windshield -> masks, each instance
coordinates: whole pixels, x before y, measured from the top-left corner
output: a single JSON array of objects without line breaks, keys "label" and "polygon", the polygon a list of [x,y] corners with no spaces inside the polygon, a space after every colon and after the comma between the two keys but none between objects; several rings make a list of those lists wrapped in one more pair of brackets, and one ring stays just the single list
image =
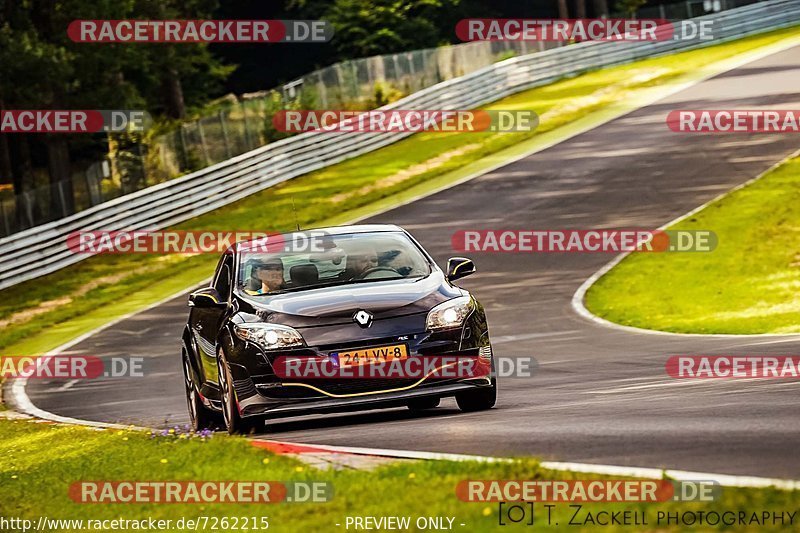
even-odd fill
[{"label": "windshield", "polygon": [[336,235],[315,236],[311,250],[298,251],[286,249],[275,251],[241,249],[238,282],[239,289],[249,295],[264,295],[303,290],[321,287],[397,279],[421,278],[431,273],[430,263],[419,249],[405,234],[398,232],[379,232]]}]

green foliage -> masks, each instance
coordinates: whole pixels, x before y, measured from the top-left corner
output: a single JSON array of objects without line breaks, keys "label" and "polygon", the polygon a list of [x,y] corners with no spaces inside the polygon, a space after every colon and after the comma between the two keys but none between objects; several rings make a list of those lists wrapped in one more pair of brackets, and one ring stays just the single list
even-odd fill
[{"label": "green foliage", "polygon": [[628,17],[633,17],[638,9],[647,3],[647,0],[617,0],[615,6],[615,10],[622,13]]},{"label": "green foliage", "polygon": [[632,254],[599,280],[587,293],[587,307],[595,313],[613,322],[645,328],[687,333],[727,333],[734,334],[795,333],[800,331],[800,299],[797,292],[800,281],[798,246],[800,234],[794,222],[800,217],[800,158],[790,161],[746,187],[733,192],[669,229],[715,231],[719,245],[712,253],[678,253]]},{"label": "green foliage", "polygon": [[[575,120],[618,101],[635,97],[638,89],[650,87],[743,52],[752,50],[798,35],[798,28],[789,28],[710,47],[604,69],[513,95],[494,104],[495,109],[534,109],[541,114],[550,111],[552,116],[534,132],[500,134],[476,133],[421,133],[380,149],[291,180],[179,225],[177,229],[216,229],[247,228],[268,231],[292,230],[295,210],[303,228],[339,223],[389,207],[423,192],[447,185],[474,172],[481,158]],[[175,255],[99,255],[48,275],[0,291],[0,320],[10,318],[16,313],[36,310],[40,304],[60,300],[59,306],[39,308],[39,313],[26,313],[0,330],[0,348],[11,354],[41,353],[109,321],[202,281],[214,267],[216,258],[210,255],[188,256]],[[481,146],[428,168],[410,179],[387,185],[385,179],[451,151],[477,143]],[[344,201],[332,202],[331,198],[363,189],[370,192],[352,194]],[[648,71],[659,75],[640,82],[632,82]],[[87,293],[82,290],[87,286],[95,287]],[[576,107],[576,102],[585,102],[585,107]]]},{"label": "green foliage", "polygon": [[387,83],[378,81],[374,85],[373,100],[367,104],[369,108],[378,108],[398,100],[404,96],[404,93],[398,90]]},{"label": "green foliage", "polygon": [[[524,532],[533,529],[521,523],[498,527],[498,507],[497,503],[465,502],[456,497],[456,487],[461,481],[478,479],[567,480],[616,479],[610,476],[547,470],[534,457],[495,462],[412,461],[392,462],[371,470],[317,470],[290,457],[270,453],[257,448],[243,438],[218,433],[208,438],[150,437],[139,431],[108,430],[20,421],[0,420],[0,486],[2,515],[32,520],[34,524],[41,517],[101,520],[108,519],[169,519],[207,517],[269,517],[270,530],[308,532],[337,531],[336,525],[355,512],[365,516],[448,516],[457,518],[453,529],[472,532],[499,531]],[[90,505],[74,502],[70,497],[70,484],[89,480],[140,481],[206,480],[292,482],[325,482],[332,485],[332,500],[324,503],[285,502],[272,505],[241,503],[96,504]],[[709,512],[736,509],[760,512],[791,513],[796,507],[798,492],[771,488],[748,489],[725,487],[716,502],[674,502],[584,503],[579,519],[583,520],[589,512],[603,520],[599,512],[637,512],[648,517],[649,531],[681,531],[687,528],[675,520],[657,525],[657,513]],[[541,524],[552,523],[568,524],[576,509],[562,503],[535,516]],[[611,520],[601,528],[591,522],[575,531],[631,532],[631,525],[614,524]],[[785,531],[785,525],[768,521],[759,531]],[[752,531],[754,526],[736,525],[725,530]]]},{"label": "green foliage", "polygon": [[339,57],[344,59],[369,56],[436,46],[449,38],[450,32],[435,24],[436,17],[458,4],[457,0],[336,0],[324,11],[323,18],[331,22],[335,30],[335,39],[332,44],[336,47]]}]

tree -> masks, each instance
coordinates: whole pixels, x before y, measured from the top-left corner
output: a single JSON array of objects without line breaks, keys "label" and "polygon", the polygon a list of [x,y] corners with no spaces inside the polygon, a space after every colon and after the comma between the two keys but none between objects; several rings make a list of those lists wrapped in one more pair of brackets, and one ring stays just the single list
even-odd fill
[{"label": "tree", "polygon": [[[222,82],[235,67],[226,67],[210,53],[207,44],[145,44],[141,60],[141,68],[136,81],[155,114],[163,114],[170,118],[181,119],[187,115],[187,107],[198,106],[203,104],[219,91]],[[213,19],[217,4],[215,0],[135,0],[134,13],[138,18],[153,19]]]},{"label": "tree", "polygon": [[[201,105],[214,95],[219,82],[231,71],[210,55],[206,45],[75,43],[69,39],[65,28],[75,19],[184,18],[212,18],[216,0],[94,0],[90,3],[83,0],[0,0],[0,61],[5,71],[0,78],[0,101],[4,109],[147,109],[153,116],[162,113],[174,118],[185,117],[187,105]],[[61,205],[61,194],[51,194],[51,211],[58,216],[63,208],[72,212],[71,161],[76,153],[92,161],[109,151],[106,135],[16,134],[3,135],[0,141],[0,173],[11,174],[16,195],[32,187],[32,161],[46,160],[50,183],[62,190],[66,206]]]},{"label": "tree", "polygon": [[576,6],[576,18],[582,19],[587,17],[586,9],[586,0],[575,0]]},{"label": "tree", "polygon": [[[121,75],[128,53],[121,45],[82,43],[73,43],[64,31],[73,19],[112,19],[129,17],[133,0],[96,0],[89,4],[82,0],[30,0],[27,6],[28,34],[46,59],[47,67],[36,73],[35,88],[26,83],[25,90],[36,89],[36,106],[48,109],[105,109],[124,108],[141,103],[137,90]],[[74,211],[71,177],[71,151],[75,146],[96,143],[97,139],[79,135],[45,134],[39,138],[46,148],[47,167],[51,185],[50,208],[53,215],[69,214]],[[31,65],[24,65],[25,72],[32,73]]]},{"label": "tree", "polygon": [[594,5],[595,17],[608,17],[609,14],[608,9],[608,5],[606,0],[594,0]]},{"label": "tree", "polygon": [[617,0],[615,5],[615,9],[622,12],[627,16],[634,19],[636,13],[639,8],[645,4],[647,0]]},{"label": "tree", "polygon": [[559,18],[564,19],[569,19],[569,12],[567,2],[567,0],[558,0],[558,14]]},{"label": "tree", "polygon": [[449,40],[449,33],[446,38],[442,31],[434,22],[445,11],[457,4],[457,0],[335,0],[325,11],[322,17],[333,24],[335,32],[334,42],[340,59],[363,57],[436,46]]}]

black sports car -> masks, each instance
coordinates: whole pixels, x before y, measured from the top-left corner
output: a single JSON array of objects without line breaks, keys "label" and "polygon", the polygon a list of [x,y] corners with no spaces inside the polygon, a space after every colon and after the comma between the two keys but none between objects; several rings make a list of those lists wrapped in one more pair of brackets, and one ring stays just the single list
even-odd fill
[{"label": "black sports car", "polygon": [[[497,385],[485,311],[474,297],[451,282],[476,271],[470,259],[456,257],[449,259],[445,274],[426,251],[402,228],[390,225],[360,225],[291,233],[235,244],[220,259],[211,285],[194,292],[189,297],[190,314],[182,338],[182,355],[189,412],[194,429],[214,427],[221,417],[229,433],[252,432],[268,418],[303,414],[403,406],[416,410],[437,407],[441,398],[454,396],[460,409],[469,411],[487,409],[495,405]],[[487,372],[413,376],[401,373],[393,376],[344,375],[348,372],[390,363],[421,363],[445,359],[449,356],[470,357],[484,364]],[[326,363],[339,373],[287,375],[286,368],[297,363]]]}]

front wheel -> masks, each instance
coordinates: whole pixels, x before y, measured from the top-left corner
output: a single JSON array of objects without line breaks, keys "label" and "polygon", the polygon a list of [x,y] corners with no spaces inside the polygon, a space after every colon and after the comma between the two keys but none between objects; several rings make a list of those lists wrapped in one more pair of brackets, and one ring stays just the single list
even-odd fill
[{"label": "front wheel", "polygon": [[197,386],[194,379],[188,354],[185,347],[182,352],[185,391],[190,419],[190,427],[196,432],[206,429],[212,429],[218,426],[219,420],[219,416],[206,407],[203,403],[197,391]]},{"label": "front wheel", "polygon": [[259,418],[243,418],[240,413],[233,383],[232,374],[228,365],[224,359],[220,350],[217,357],[220,395],[225,426],[229,434],[247,434],[254,433],[263,428],[264,421]]},{"label": "front wheel", "polygon": [[497,383],[494,359],[492,357],[490,365],[490,372],[491,386],[478,388],[465,392],[460,393],[456,395],[456,402],[459,408],[465,412],[471,412],[491,409],[495,405],[497,397]]},{"label": "front wheel", "polygon": [[483,387],[470,391],[460,393],[456,395],[456,402],[459,408],[465,412],[472,412],[490,409],[495,405],[497,396],[497,388],[496,381],[493,377],[491,387]]}]

